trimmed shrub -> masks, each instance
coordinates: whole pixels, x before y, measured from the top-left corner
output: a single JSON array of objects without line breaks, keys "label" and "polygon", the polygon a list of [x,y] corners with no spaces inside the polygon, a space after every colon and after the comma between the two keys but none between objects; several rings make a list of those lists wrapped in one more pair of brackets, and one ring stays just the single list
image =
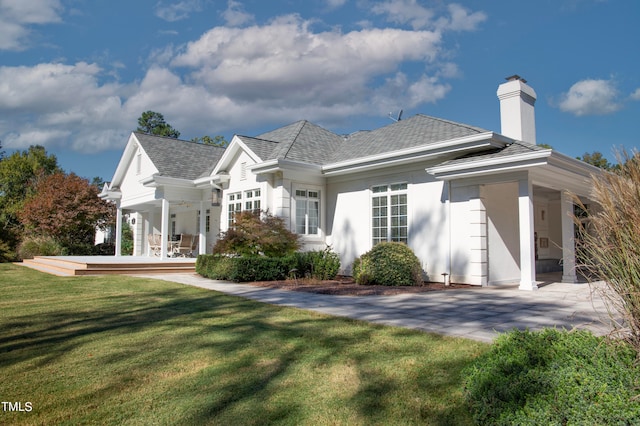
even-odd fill
[{"label": "trimmed shrub", "polygon": [[636,354],[628,344],[614,344],[587,331],[561,331],[554,329],[546,329],[540,332],[520,331],[516,330],[499,336],[489,352],[477,359],[473,365],[464,371],[466,399],[477,423],[507,425],[574,424],[640,424],[640,404],[635,400],[640,372],[634,363]]},{"label": "trimmed shrub", "polygon": [[296,275],[300,277],[309,277],[322,280],[335,278],[340,266],[339,256],[328,248],[321,251],[299,252],[283,257],[250,256],[238,257],[222,255],[198,255],[196,262],[196,273],[212,279],[238,281],[238,282],[283,280],[289,277],[291,271],[296,270]]},{"label": "trimmed shrub", "polygon": [[358,284],[369,285],[406,286],[419,285],[423,285],[422,271],[419,260],[413,252],[406,244],[395,242],[387,242],[377,244],[369,251],[354,261],[353,268],[353,272],[354,278]]},{"label": "trimmed shrub", "polygon": [[340,268],[340,262],[339,255],[332,251],[329,246],[323,250],[310,251],[304,252],[298,252],[293,255],[295,259],[295,269],[297,269],[296,275],[299,277],[308,277],[319,280],[329,280],[335,278]]},{"label": "trimmed shrub", "polygon": [[295,259],[292,257],[283,257],[273,258],[260,256],[250,257],[232,257],[220,255],[199,255],[196,261],[196,272],[208,278],[220,280],[226,280],[238,282],[263,281],[283,280],[287,278],[289,272],[295,265]]},{"label": "trimmed shrub", "polygon": [[22,259],[29,259],[38,256],[55,256],[66,255],[67,252],[63,246],[55,238],[48,236],[26,236],[21,242],[18,247],[18,256]]}]

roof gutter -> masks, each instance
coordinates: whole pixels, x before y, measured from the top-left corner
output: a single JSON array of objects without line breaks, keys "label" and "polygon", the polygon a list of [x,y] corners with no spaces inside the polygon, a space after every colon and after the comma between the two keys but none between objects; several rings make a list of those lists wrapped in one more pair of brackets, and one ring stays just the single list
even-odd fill
[{"label": "roof gutter", "polygon": [[388,166],[402,163],[420,161],[426,159],[462,151],[476,151],[491,148],[501,148],[514,141],[509,138],[493,132],[487,132],[474,135],[452,139],[447,141],[379,154],[338,162],[324,166],[322,169],[324,175],[337,175],[357,171],[362,171],[376,168],[382,166]]},{"label": "roof gutter", "polygon": [[427,173],[432,175],[439,179],[446,180],[476,176],[523,169],[535,166],[545,165],[549,163],[548,159],[552,154],[552,150],[548,150],[538,151],[502,157],[497,157],[473,161],[450,164],[445,164],[432,167],[426,169]]},{"label": "roof gutter", "polygon": [[256,175],[274,173],[280,171],[304,171],[305,173],[314,174],[320,176],[322,175],[322,167],[315,164],[284,159],[272,159],[246,167]]}]

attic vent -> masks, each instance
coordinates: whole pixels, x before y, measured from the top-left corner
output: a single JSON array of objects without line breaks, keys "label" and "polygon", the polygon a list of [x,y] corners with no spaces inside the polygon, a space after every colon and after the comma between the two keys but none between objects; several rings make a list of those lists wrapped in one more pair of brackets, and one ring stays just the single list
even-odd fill
[{"label": "attic vent", "polygon": [[246,180],[247,174],[247,169],[246,171],[247,164],[246,162],[242,162],[241,164],[240,177],[241,180]]}]

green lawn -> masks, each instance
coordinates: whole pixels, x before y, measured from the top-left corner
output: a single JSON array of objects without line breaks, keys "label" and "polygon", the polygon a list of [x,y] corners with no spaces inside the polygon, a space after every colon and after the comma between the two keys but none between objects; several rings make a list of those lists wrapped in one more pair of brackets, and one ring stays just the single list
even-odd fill
[{"label": "green lawn", "polygon": [[456,339],[317,314],[291,308],[276,307],[218,293],[157,280],[126,277],[59,278],[10,264],[0,264],[0,399],[4,402],[31,402],[32,411],[10,412],[0,406],[0,424],[235,424],[347,424],[351,425],[390,424],[471,424],[471,419],[462,402],[461,370],[489,346],[465,339]]}]

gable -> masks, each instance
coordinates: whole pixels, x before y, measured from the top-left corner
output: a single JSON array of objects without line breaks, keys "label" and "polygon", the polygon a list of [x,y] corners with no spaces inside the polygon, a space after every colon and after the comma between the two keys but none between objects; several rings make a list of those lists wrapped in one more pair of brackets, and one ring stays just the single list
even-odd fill
[{"label": "gable", "polygon": [[194,180],[200,177],[209,175],[224,153],[224,148],[171,138],[154,136],[136,132],[134,134],[140,145],[154,165],[161,176],[190,180]]}]

